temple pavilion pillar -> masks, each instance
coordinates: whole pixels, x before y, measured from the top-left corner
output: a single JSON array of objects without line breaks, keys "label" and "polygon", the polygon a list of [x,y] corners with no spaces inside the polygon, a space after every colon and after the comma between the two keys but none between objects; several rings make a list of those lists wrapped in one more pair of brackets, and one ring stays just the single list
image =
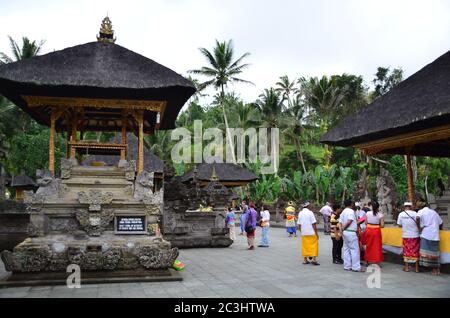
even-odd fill
[{"label": "temple pavilion pillar", "polygon": [[143,112],[141,111],[140,110],[137,114],[136,118],[138,123],[138,162],[137,167],[138,173],[142,172],[144,169],[144,144],[143,137],[144,139],[143,124]]},{"label": "temple pavilion pillar", "polygon": [[413,173],[412,168],[411,155],[407,154],[406,157],[407,177],[408,195],[408,199],[410,202],[414,202],[414,184]]},{"label": "temple pavilion pillar", "polygon": [[55,169],[55,140],[54,142],[55,136],[55,131],[56,113],[55,109],[52,109],[50,119],[50,127],[49,148],[49,171],[51,171],[54,175]]}]

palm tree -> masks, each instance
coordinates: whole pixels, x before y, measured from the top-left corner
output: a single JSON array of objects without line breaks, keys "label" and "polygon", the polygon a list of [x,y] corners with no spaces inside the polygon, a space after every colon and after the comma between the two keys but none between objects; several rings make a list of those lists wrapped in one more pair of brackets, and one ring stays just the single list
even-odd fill
[{"label": "palm tree", "polygon": [[[285,109],[281,95],[273,88],[269,89],[265,89],[263,93],[260,95],[258,100],[256,100],[255,105],[259,110],[261,114],[261,122],[262,126],[268,128],[268,140],[269,150],[271,154],[274,145],[272,143],[272,128],[282,128],[286,126],[286,118],[284,114]],[[279,158],[273,158],[277,160]]]},{"label": "palm tree", "polygon": [[12,62],[21,60],[33,57],[39,54],[45,41],[41,40],[38,44],[36,41],[32,41],[26,37],[22,37],[22,44],[21,48],[16,41],[10,36],[8,36],[10,42],[10,46],[13,58],[9,57],[6,53],[0,52],[0,64],[12,63]]},{"label": "palm tree", "polygon": [[[27,59],[35,56],[39,54],[45,41],[41,40],[38,44],[36,41],[32,41],[25,37],[22,38],[22,44],[21,48],[16,41],[10,36],[8,36],[12,54],[12,58],[3,52],[0,52],[0,65],[10,63],[21,60]],[[20,118],[19,123],[14,126],[21,129],[23,133],[34,124],[30,117],[20,110],[16,106],[5,99],[0,100],[0,118],[7,118],[8,113],[12,118]],[[17,123],[17,120],[14,121]]]},{"label": "palm tree", "polygon": [[283,100],[287,100],[288,104],[288,108],[292,106],[291,101],[291,93],[295,93],[296,92],[295,83],[295,79],[294,81],[290,81],[287,75],[285,75],[279,78],[280,80],[276,83],[277,89],[276,87],[276,91],[282,93]]},{"label": "palm tree", "polygon": [[[342,102],[346,95],[346,87],[340,88],[336,85],[332,78],[328,79],[328,76],[324,76],[320,79],[313,77],[308,79],[300,78],[299,82],[301,86],[301,91],[309,108],[314,111],[316,118],[319,123],[319,127],[322,132],[327,131],[331,121],[333,114],[337,112],[342,105]],[[325,145],[325,153],[326,165],[329,166],[331,157],[331,152],[328,145]]]},{"label": "palm tree", "polygon": [[273,88],[264,89],[264,91],[255,102],[256,107],[260,110],[262,124],[266,127],[270,128],[282,126],[283,122],[283,113],[285,109],[282,98],[280,95],[280,93]]},{"label": "palm tree", "polygon": [[302,101],[299,93],[294,98],[292,107],[288,108],[285,113],[288,122],[287,127],[283,130],[283,134],[289,139],[293,141],[296,151],[297,159],[301,162],[304,173],[306,173],[306,168],[302,152],[301,141],[301,136],[303,129],[303,122],[306,116],[306,111],[305,106]]},{"label": "palm tree", "polygon": [[314,110],[316,116],[320,124],[320,128],[325,131],[327,130],[332,116],[334,112],[338,111],[346,94],[346,88],[339,88],[330,77],[324,76],[320,79],[313,77],[308,79],[302,78],[298,81],[301,85],[301,90],[305,97],[306,102],[311,109]]},{"label": "palm tree", "polygon": [[169,159],[170,155],[170,143],[171,145],[170,132],[168,131],[163,131],[159,130],[151,135],[147,135],[144,139],[145,146],[155,155],[165,161]]},{"label": "palm tree", "polygon": [[[200,52],[204,55],[209,65],[196,70],[194,70],[188,72],[201,75],[211,78],[200,85],[200,90],[211,86],[220,91],[220,96],[224,120],[227,134],[231,148],[234,149],[233,142],[229,133],[229,127],[225,109],[225,105],[224,101],[225,95],[225,89],[229,83],[247,83],[254,84],[249,81],[238,78],[238,77],[249,64],[242,64],[243,59],[251,54],[247,52],[233,62],[234,49],[232,40],[221,42],[217,41],[212,53],[207,48],[200,48]],[[236,159],[233,151],[231,156],[236,164]]]},{"label": "palm tree", "polygon": [[207,94],[203,94],[204,87],[202,87],[200,82],[199,81],[199,80],[194,78],[189,75],[190,76],[184,77],[192,83],[196,90],[196,92],[190,97],[189,102],[191,103],[193,102],[198,103],[200,98],[203,97],[207,96]]}]

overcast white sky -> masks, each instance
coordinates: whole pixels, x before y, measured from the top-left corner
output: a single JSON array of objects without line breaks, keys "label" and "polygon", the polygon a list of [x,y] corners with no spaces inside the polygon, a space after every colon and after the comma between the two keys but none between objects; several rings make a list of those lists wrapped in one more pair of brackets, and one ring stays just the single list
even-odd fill
[{"label": "overcast white sky", "polygon": [[132,0],[83,0],[79,1],[35,0],[0,0],[0,51],[9,53],[8,34],[17,39],[26,36],[35,40],[45,39],[44,53],[88,42],[95,41],[102,18],[108,13],[112,21],[118,44],[152,59],[182,74],[186,74],[187,70],[200,67],[206,63],[197,48],[202,47],[211,48],[216,40],[234,40],[237,57],[246,52],[252,53],[246,61],[253,65],[241,76],[255,83],[255,87],[242,84],[231,87],[247,101],[254,101],[263,89],[272,86],[284,73],[291,77],[331,75],[345,72],[364,76],[368,85],[378,66],[403,67],[406,77],[412,74],[450,49],[450,0],[330,0],[298,1],[280,0],[275,1],[257,0],[152,0],[148,1]]}]

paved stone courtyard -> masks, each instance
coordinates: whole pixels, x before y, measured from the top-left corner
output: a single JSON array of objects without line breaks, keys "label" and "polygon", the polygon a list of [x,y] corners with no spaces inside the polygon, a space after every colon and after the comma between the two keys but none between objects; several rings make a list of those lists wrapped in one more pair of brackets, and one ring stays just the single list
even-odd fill
[{"label": "paved stone courtyard", "polygon": [[[187,266],[181,274],[185,280],[181,282],[155,283],[133,283],[84,285],[79,289],[69,289],[65,286],[0,288],[0,297],[109,297],[232,297],[237,298],[260,297],[312,297],[316,298],[335,297],[450,297],[450,275],[444,274],[439,277],[432,276],[429,272],[417,274],[413,272],[403,273],[401,265],[387,262],[383,264],[380,289],[368,289],[366,282],[371,273],[356,273],[344,271],[342,265],[336,265],[331,263],[331,241],[329,236],[321,235],[319,245],[321,266],[302,265],[300,259],[300,238],[288,238],[284,229],[272,228],[270,234],[271,248],[258,248],[253,251],[246,250],[246,238],[239,235],[237,241],[229,248],[184,249],[180,253],[180,258]],[[4,277],[6,273],[2,264],[0,270],[0,277]]]}]

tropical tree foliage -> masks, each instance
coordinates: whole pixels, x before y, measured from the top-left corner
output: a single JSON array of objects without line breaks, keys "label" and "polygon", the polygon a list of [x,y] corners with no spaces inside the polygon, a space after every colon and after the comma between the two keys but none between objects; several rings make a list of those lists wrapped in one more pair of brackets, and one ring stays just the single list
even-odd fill
[{"label": "tropical tree foliage", "polygon": [[[394,178],[400,198],[406,197],[406,174],[403,156],[389,156],[367,157],[354,148],[329,147],[319,143],[320,137],[341,119],[359,110],[376,98],[386,93],[402,80],[402,72],[400,68],[379,67],[373,79],[365,79],[361,76],[347,73],[332,76],[310,77],[300,73],[295,79],[284,75],[274,80],[274,86],[263,89],[255,100],[245,101],[231,89],[231,83],[251,83],[241,77],[249,65],[246,61],[250,54],[246,53],[236,58],[232,40],[223,42],[217,41],[212,49],[201,48],[200,52],[205,57],[206,65],[190,72],[189,78],[198,90],[177,118],[176,125],[193,132],[195,120],[201,120],[203,130],[214,127],[227,131],[229,127],[246,129],[253,128],[280,128],[280,162],[278,174],[269,175],[261,174],[262,162],[248,162],[244,165],[257,174],[259,179],[237,193],[248,195],[252,200],[276,205],[289,200],[299,202],[307,200],[320,204],[328,200],[339,202],[352,195],[359,176],[364,168],[369,172],[369,187],[374,194],[376,178],[381,165],[387,169]],[[46,167],[48,158],[48,128],[39,125],[20,109],[0,96],[0,148],[8,150],[8,154],[1,162],[11,174],[24,171],[33,177],[36,169]],[[450,159],[414,158],[416,190],[422,194],[439,194],[450,173]],[[192,168],[193,164],[176,164],[171,161],[171,151],[175,141],[171,141],[171,131],[159,131],[145,138],[146,147],[174,168],[175,173],[179,175]],[[21,45],[9,38],[11,53],[0,53],[1,63],[7,63],[37,55],[41,50],[43,42],[32,41],[24,37]],[[65,156],[65,137],[59,134],[56,141],[56,156]],[[107,133],[99,135],[92,133],[88,138],[106,140],[112,136]],[[206,87],[215,89],[216,95],[205,98]],[[192,157],[195,149],[191,148]]]}]

